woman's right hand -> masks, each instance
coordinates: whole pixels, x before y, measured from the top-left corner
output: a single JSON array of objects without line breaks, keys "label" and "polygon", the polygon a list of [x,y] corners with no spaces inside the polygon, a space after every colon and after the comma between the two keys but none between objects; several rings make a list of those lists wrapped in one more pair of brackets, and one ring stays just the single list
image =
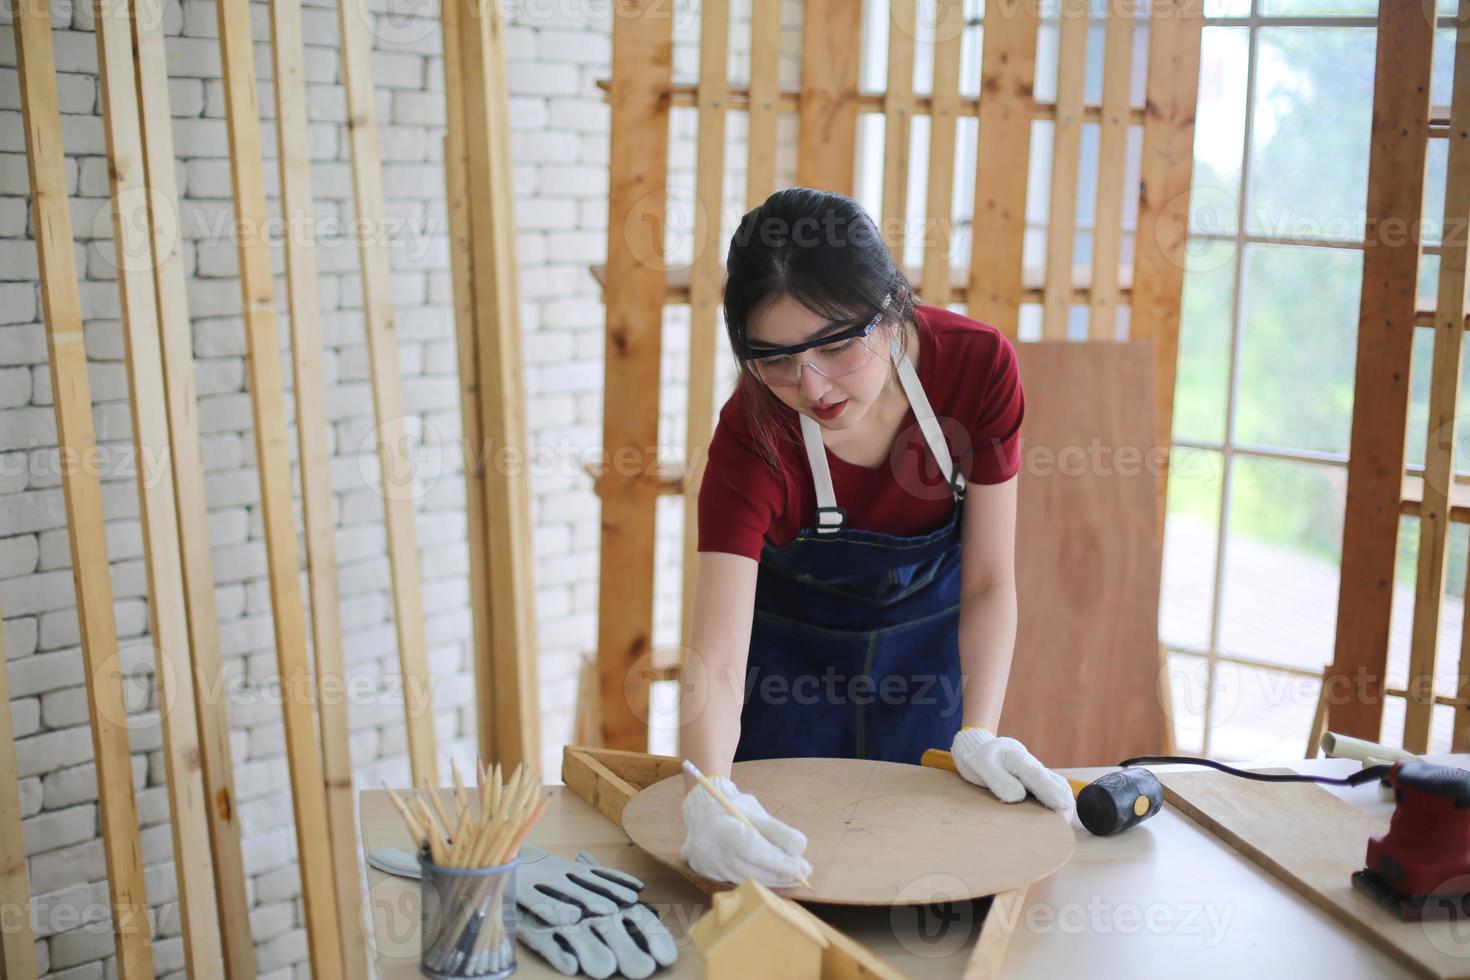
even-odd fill
[{"label": "woman's right hand", "polygon": [[798,878],[811,875],[812,867],[802,855],[808,840],[801,831],[771,816],[753,795],[742,792],[727,777],[713,776],[711,780],[732,804],[752,822],[755,830],[731,814],[700,784],[686,795],[682,807],[687,836],[680,852],[692,869],[706,878],[737,883],[749,877],[772,888],[796,887],[799,883]]}]

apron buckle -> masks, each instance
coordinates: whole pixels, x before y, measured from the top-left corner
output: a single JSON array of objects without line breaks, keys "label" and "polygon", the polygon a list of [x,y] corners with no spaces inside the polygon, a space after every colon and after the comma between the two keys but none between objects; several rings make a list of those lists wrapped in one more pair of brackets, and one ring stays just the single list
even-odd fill
[{"label": "apron buckle", "polygon": [[965,498],[966,482],[964,475],[958,465],[953,466],[950,484],[957,500],[962,502]]},{"label": "apron buckle", "polygon": [[830,534],[840,531],[845,520],[846,513],[844,508],[837,506],[824,507],[820,505],[816,511],[816,529],[818,534]]}]

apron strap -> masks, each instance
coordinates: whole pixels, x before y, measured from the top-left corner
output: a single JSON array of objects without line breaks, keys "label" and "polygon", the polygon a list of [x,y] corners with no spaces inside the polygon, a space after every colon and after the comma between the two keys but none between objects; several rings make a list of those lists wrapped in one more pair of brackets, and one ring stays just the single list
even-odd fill
[{"label": "apron strap", "polygon": [[845,520],[845,509],[836,506],[835,493],[819,424],[804,413],[798,413],[808,460],[813,477],[817,501],[817,534],[831,534],[840,531]]},{"label": "apron strap", "polygon": [[[924,437],[957,501],[963,502],[965,487],[963,475],[955,465],[931,405],[912,364],[894,339],[890,347],[894,362],[898,365],[898,375]],[[820,535],[836,533],[842,529],[846,515],[845,510],[837,505],[829,466],[819,424],[804,413],[798,413],[804,445],[813,480],[817,502],[816,517],[816,533]]]},{"label": "apron strap", "polygon": [[957,501],[963,501],[965,486],[963,475],[955,465],[931,405],[912,364],[903,354],[897,340],[893,339],[889,345],[894,362],[898,364],[899,379],[908,397],[923,435]]}]

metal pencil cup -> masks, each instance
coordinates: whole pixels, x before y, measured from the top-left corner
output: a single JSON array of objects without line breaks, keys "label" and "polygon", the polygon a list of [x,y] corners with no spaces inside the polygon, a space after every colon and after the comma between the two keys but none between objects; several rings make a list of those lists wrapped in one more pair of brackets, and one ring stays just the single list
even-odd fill
[{"label": "metal pencil cup", "polygon": [[421,973],[436,980],[459,980],[465,978],[492,980],[509,976],[516,968],[515,870],[519,862],[518,856],[505,864],[484,868],[443,867],[433,863],[426,848],[419,853],[421,894]]}]

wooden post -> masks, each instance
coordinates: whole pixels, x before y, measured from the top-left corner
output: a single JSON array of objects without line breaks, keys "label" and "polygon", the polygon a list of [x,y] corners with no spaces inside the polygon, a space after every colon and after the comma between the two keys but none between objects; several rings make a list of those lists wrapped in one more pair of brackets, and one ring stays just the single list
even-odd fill
[{"label": "wooden post", "polygon": [[0,907],[10,911],[14,925],[0,931],[0,978],[29,978],[37,975],[34,934],[31,925],[31,901],[25,840],[22,827],[14,730],[3,637],[3,617],[0,617]]},{"label": "wooden post", "polygon": [[1090,5],[1088,0],[1061,0],[1060,13],[1057,92],[1053,128],[1052,162],[1047,234],[1047,256],[1043,291],[1042,340],[1067,340],[1069,316],[1072,302],[1078,179],[1080,159],[1085,72]]},{"label": "wooden post", "polygon": [[[698,496],[715,422],[715,361],[723,291],[723,261],[725,250],[722,227],[728,75],[729,0],[706,0],[701,10],[699,102],[697,129],[695,238],[690,281],[690,341],[686,417],[681,616],[683,647],[689,648],[698,563]],[[765,199],[751,200],[774,185],[777,81],[779,46],[779,2],[757,0],[752,9],[751,84],[759,93],[753,94],[748,129],[747,201],[752,208]]]},{"label": "wooden post", "polygon": [[107,144],[113,233],[130,390],[130,403],[149,599],[149,616],[155,653],[157,686],[185,962],[191,973],[212,971],[221,956],[220,934],[214,911],[214,874],[210,851],[180,549],[163,376],[150,214],[155,208],[146,183],[130,8],[95,0],[94,12],[102,112]]},{"label": "wooden post", "polygon": [[1090,282],[1090,303],[1088,321],[1089,338],[1095,340],[1117,340],[1116,326],[1121,274],[1120,263],[1125,173],[1130,111],[1130,89],[1135,8],[1122,4],[1108,7],[1105,31],[1104,75],[1099,136],[1099,151]]},{"label": "wooden post", "polygon": [[186,277],[180,250],[175,158],[160,0],[133,0],[132,30],[136,53],[144,174],[151,210],[152,262],[174,490],[194,697],[198,715],[198,739],[214,875],[214,901],[226,973],[233,980],[255,976],[254,942],[250,931],[240,831],[234,800],[227,703],[218,693],[224,690],[219,658],[219,635],[197,413],[192,334],[187,304]]},{"label": "wooden post", "polygon": [[936,0],[936,17],[933,79],[930,103],[930,136],[925,216],[927,220],[919,292],[921,299],[929,305],[948,306],[952,299],[951,257],[957,121],[960,109],[959,86],[960,60],[965,23],[963,0]]},{"label": "wooden post", "polygon": [[269,0],[281,209],[286,218],[285,253],[295,412],[314,659],[319,696],[317,713],[336,905],[344,964],[352,975],[367,975],[361,922],[360,855],[357,838],[335,552],[335,533],[322,361],[310,171],[311,161],[303,62],[300,0]]},{"label": "wooden post", "polygon": [[[391,291],[391,267],[383,209],[383,190],[368,27],[370,15],[364,0],[340,0],[338,7],[342,42],[342,74],[346,93],[355,208],[361,233],[359,248],[364,317],[377,426],[374,435],[380,466],[380,488],[384,503],[384,525],[387,536],[411,768],[415,785],[438,785],[437,756],[414,514],[413,461],[409,458],[399,373],[399,357]],[[350,801],[344,803],[344,813],[351,811]]]},{"label": "wooden post", "polygon": [[217,5],[236,220],[240,229],[237,242],[248,357],[248,381],[251,395],[275,637],[306,926],[314,976],[334,977],[343,975],[341,936],[333,886],[332,852],[322,844],[330,839],[320,757],[314,723],[315,686],[307,659],[307,636],[297,548],[269,243],[263,233],[267,217],[248,0],[218,0]]},{"label": "wooden post", "polygon": [[451,133],[459,125],[464,153],[472,290],[461,289],[459,297],[473,302],[474,368],[479,405],[479,444],[472,446],[483,483],[483,531],[488,542],[487,597],[479,605],[491,620],[482,631],[490,645],[475,652],[476,672],[480,679],[479,723],[482,757],[512,766],[521,761],[540,771],[540,734],[530,514],[530,496],[519,320],[519,296],[514,239],[515,225],[506,82],[504,20],[494,0],[461,0],[458,11],[460,92],[455,98],[463,107],[463,119],[449,117]]},{"label": "wooden post", "polygon": [[[79,464],[61,466],[98,789],[100,832],[107,865],[107,880],[119,978],[123,980],[152,980],[154,973],[137,816],[111,584],[99,482],[95,471]],[[27,150],[28,169],[60,459],[85,460],[96,452],[62,141],[49,10],[44,0],[11,0]]]},{"label": "wooden post", "polygon": [[997,327],[1012,341],[1017,339],[1022,291],[1022,267],[1031,124],[1035,109],[1033,94],[1037,24],[1035,6],[1023,3],[984,20],[973,219],[971,233],[971,259],[966,296],[968,316]]},{"label": "wooden post", "polygon": [[[855,43],[862,35],[862,0],[807,0],[804,7],[796,184],[851,195],[854,189],[860,44]],[[617,72],[612,73],[616,85]]]},{"label": "wooden post", "polygon": [[881,205],[879,220],[880,234],[888,245],[896,266],[903,267],[908,194],[911,133],[915,104],[913,82],[917,25],[917,0],[889,0],[887,85],[884,95],[884,144]]},{"label": "wooden post", "polygon": [[633,674],[641,660],[652,653],[653,582],[656,485],[644,475],[655,471],[657,453],[660,349],[667,266],[663,251],[669,128],[669,88],[672,76],[672,8],[647,0],[632,0],[614,7],[607,283],[604,292],[606,311],[606,369],[603,434],[605,471],[601,480],[602,536],[600,563],[598,659],[605,746],[621,749],[646,750],[648,685]]},{"label": "wooden post", "polygon": [[[1156,446],[1172,445],[1173,404],[1177,370],[1179,327],[1188,241],[1189,200],[1193,166],[1194,127],[1199,73],[1203,0],[1159,0],[1150,19],[1146,95],[1149,110],[1145,115],[1129,339],[1153,341],[1155,356],[1156,404]],[[1167,457],[1158,481],[1158,518],[1162,540],[1167,510]]]},{"label": "wooden post", "polygon": [[[1377,742],[1380,735],[1403,476],[1420,244],[1418,229],[1422,215],[1434,26],[1416,3],[1398,0],[1380,4],[1366,211],[1367,223],[1355,371],[1355,400],[1350,445],[1334,661],[1328,673],[1328,726],[1333,731]],[[1407,230],[1402,236],[1383,232],[1396,227]]]}]

